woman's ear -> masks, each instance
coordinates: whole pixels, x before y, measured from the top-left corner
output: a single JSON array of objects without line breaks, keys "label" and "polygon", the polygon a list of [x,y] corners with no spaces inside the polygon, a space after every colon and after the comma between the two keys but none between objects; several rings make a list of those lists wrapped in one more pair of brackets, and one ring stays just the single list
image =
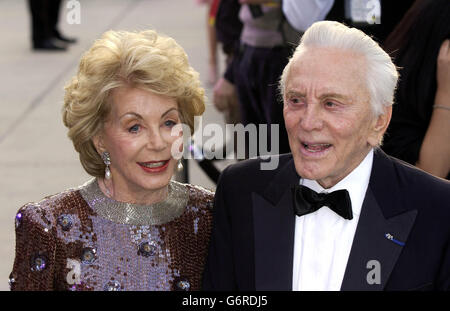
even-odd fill
[{"label": "woman's ear", "polygon": [[92,141],[97,152],[100,156],[105,150],[106,152],[106,147],[105,147],[103,138],[102,134],[98,133],[100,134],[96,134],[92,139]]}]

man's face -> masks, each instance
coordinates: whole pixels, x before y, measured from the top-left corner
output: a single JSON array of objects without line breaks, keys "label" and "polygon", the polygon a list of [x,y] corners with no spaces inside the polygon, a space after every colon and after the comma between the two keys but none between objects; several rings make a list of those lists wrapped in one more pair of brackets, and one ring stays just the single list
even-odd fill
[{"label": "man's face", "polygon": [[325,188],[330,188],[341,180],[357,167],[371,149],[378,144],[390,119],[390,108],[386,108],[386,114],[376,118],[371,110],[369,93],[366,86],[366,63],[364,57],[358,54],[333,48],[309,47],[302,51],[295,59],[288,74],[285,85],[284,106],[284,117],[289,138],[289,142],[297,172],[301,177],[318,181]]}]

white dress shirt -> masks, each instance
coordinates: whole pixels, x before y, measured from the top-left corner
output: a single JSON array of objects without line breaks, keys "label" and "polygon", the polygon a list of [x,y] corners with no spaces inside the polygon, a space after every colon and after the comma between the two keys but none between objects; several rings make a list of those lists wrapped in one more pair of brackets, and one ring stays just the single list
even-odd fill
[{"label": "white dress shirt", "polygon": [[334,0],[283,0],[282,5],[282,9],[284,14],[291,25],[298,31],[303,32],[310,26],[315,22],[323,20],[331,9],[334,3]]},{"label": "white dress shirt", "polygon": [[327,207],[323,207],[315,212],[300,217],[296,216],[294,245],[293,276],[292,290],[297,291],[306,290],[329,291],[336,291],[340,290],[359,218],[362,205],[369,182],[373,160],[373,150],[371,150],[358,167],[333,187],[325,189],[313,180],[301,179],[299,183],[319,193],[346,189],[349,193],[352,205],[353,219],[347,220],[337,214]]}]

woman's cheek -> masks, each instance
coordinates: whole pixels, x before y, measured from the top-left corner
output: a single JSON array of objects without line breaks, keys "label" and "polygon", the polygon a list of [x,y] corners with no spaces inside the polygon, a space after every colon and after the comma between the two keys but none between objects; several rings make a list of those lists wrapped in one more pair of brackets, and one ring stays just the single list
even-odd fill
[{"label": "woman's cheek", "polygon": [[165,134],[164,138],[168,144],[171,151],[171,157],[174,158],[179,158],[183,152],[184,148],[183,143],[183,132],[179,130],[174,127],[170,132],[166,133]]}]

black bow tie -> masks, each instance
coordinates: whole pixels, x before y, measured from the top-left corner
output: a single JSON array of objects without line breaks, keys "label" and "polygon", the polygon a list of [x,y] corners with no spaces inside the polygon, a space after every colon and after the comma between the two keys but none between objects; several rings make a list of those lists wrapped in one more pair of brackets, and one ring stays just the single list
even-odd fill
[{"label": "black bow tie", "polygon": [[295,215],[302,216],[314,212],[324,206],[328,207],[339,215],[346,219],[351,220],[353,217],[350,198],[347,190],[339,190],[329,193],[318,193],[305,186],[299,185],[294,185],[292,188],[294,208]]}]

